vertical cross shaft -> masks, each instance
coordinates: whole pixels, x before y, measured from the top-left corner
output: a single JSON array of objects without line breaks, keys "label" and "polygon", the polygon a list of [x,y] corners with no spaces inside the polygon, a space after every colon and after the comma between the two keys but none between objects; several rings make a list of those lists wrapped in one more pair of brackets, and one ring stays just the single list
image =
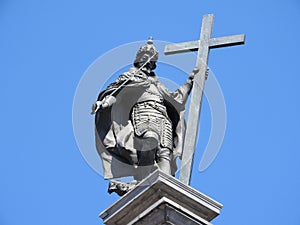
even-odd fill
[{"label": "vertical cross shaft", "polygon": [[245,36],[243,35],[238,35],[216,38],[211,38],[214,17],[213,14],[203,15],[201,32],[200,36],[200,40],[196,41],[174,44],[167,45],[165,48],[165,54],[174,54],[183,52],[194,51],[198,51],[196,66],[199,70],[194,79],[194,84],[191,95],[191,99],[188,117],[187,130],[186,130],[182,159],[180,175],[180,180],[187,185],[190,184],[191,172],[192,168],[195,149],[198,133],[200,118],[200,113],[206,75],[208,59],[210,48],[214,48],[223,47],[241,44],[244,44]]},{"label": "vertical cross shaft", "polygon": [[209,42],[212,32],[213,16],[209,15],[203,16],[200,38],[198,53],[196,62],[196,66],[199,70],[198,74],[195,75],[193,89],[191,95],[190,109],[189,111],[188,118],[186,134],[184,144],[184,154],[182,160],[182,164],[180,174],[180,180],[184,183],[189,185],[190,181],[192,167],[197,137],[198,135],[198,125],[200,121],[200,113],[202,102],[203,90],[204,92],[205,77],[207,66],[209,51]]}]

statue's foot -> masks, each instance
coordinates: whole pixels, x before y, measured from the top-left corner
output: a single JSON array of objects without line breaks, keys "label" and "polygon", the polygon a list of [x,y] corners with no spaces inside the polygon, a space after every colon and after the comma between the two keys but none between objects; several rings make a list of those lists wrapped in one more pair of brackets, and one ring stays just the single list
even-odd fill
[{"label": "statue's foot", "polygon": [[138,182],[135,180],[134,180],[130,182],[124,182],[116,180],[111,180],[109,184],[108,191],[109,195],[110,194],[114,192],[118,194],[120,196],[122,196],[131,190],[136,186]]}]

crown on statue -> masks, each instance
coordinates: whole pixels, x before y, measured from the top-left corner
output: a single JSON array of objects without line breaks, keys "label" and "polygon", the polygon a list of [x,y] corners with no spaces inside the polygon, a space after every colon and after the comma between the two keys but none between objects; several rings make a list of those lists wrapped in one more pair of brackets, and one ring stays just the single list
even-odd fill
[{"label": "crown on statue", "polygon": [[[153,56],[153,58],[151,60],[151,61],[155,66],[155,63],[158,59],[158,52],[153,44],[153,39],[154,38],[150,37],[149,38],[146,45],[141,46],[136,55],[135,62],[134,60],[134,65],[136,65],[141,62],[141,58],[142,58],[144,54],[148,54],[150,58],[151,57]],[[154,69],[153,67],[152,69]]]}]

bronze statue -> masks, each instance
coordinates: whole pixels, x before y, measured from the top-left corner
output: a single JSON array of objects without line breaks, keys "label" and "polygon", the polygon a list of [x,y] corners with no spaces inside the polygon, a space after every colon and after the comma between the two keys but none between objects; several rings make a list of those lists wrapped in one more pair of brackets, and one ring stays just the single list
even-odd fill
[{"label": "bronze statue", "polygon": [[117,80],[109,85],[106,89],[99,94],[97,101],[92,107],[92,114],[96,113],[95,122],[96,148],[102,159],[104,171],[104,178],[109,179],[129,176],[133,176],[135,180],[131,185],[124,185],[124,183],[117,181],[111,183],[110,187],[110,191],[115,191],[120,195],[124,194],[125,192],[157,168],[170,175],[174,175],[176,171],[176,158],[181,156],[185,130],[184,111],[185,113],[185,103],[192,88],[194,76],[197,72],[196,69],[192,72],[185,83],[174,92],[170,92],[158,79],[156,75],[153,71],[156,67],[156,63],[158,59],[158,53],[151,38],[146,44],[141,46],[136,55],[133,66],[129,71],[121,74]]}]

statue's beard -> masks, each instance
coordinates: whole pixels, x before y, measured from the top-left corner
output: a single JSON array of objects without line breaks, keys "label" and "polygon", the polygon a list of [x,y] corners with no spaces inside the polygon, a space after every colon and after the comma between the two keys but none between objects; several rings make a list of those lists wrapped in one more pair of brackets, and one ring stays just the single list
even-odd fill
[{"label": "statue's beard", "polygon": [[141,67],[142,67],[142,66],[147,68],[151,70],[151,72],[154,68],[155,70],[156,65],[155,67],[155,62],[151,61],[152,62],[148,62],[145,66],[146,61],[142,61],[138,63],[138,66]]},{"label": "statue's beard", "polygon": [[146,66],[148,65],[144,66],[145,67],[141,68],[142,71],[148,74],[150,74],[151,71],[150,66]]},{"label": "statue's beard", "polygon": [[138,68],[141,68],[142,71],[150,71],[151,73],[152,67],[153,67],[151,62],[149,62],[145,65],[146,62],[139,62],[138,64]]}]

